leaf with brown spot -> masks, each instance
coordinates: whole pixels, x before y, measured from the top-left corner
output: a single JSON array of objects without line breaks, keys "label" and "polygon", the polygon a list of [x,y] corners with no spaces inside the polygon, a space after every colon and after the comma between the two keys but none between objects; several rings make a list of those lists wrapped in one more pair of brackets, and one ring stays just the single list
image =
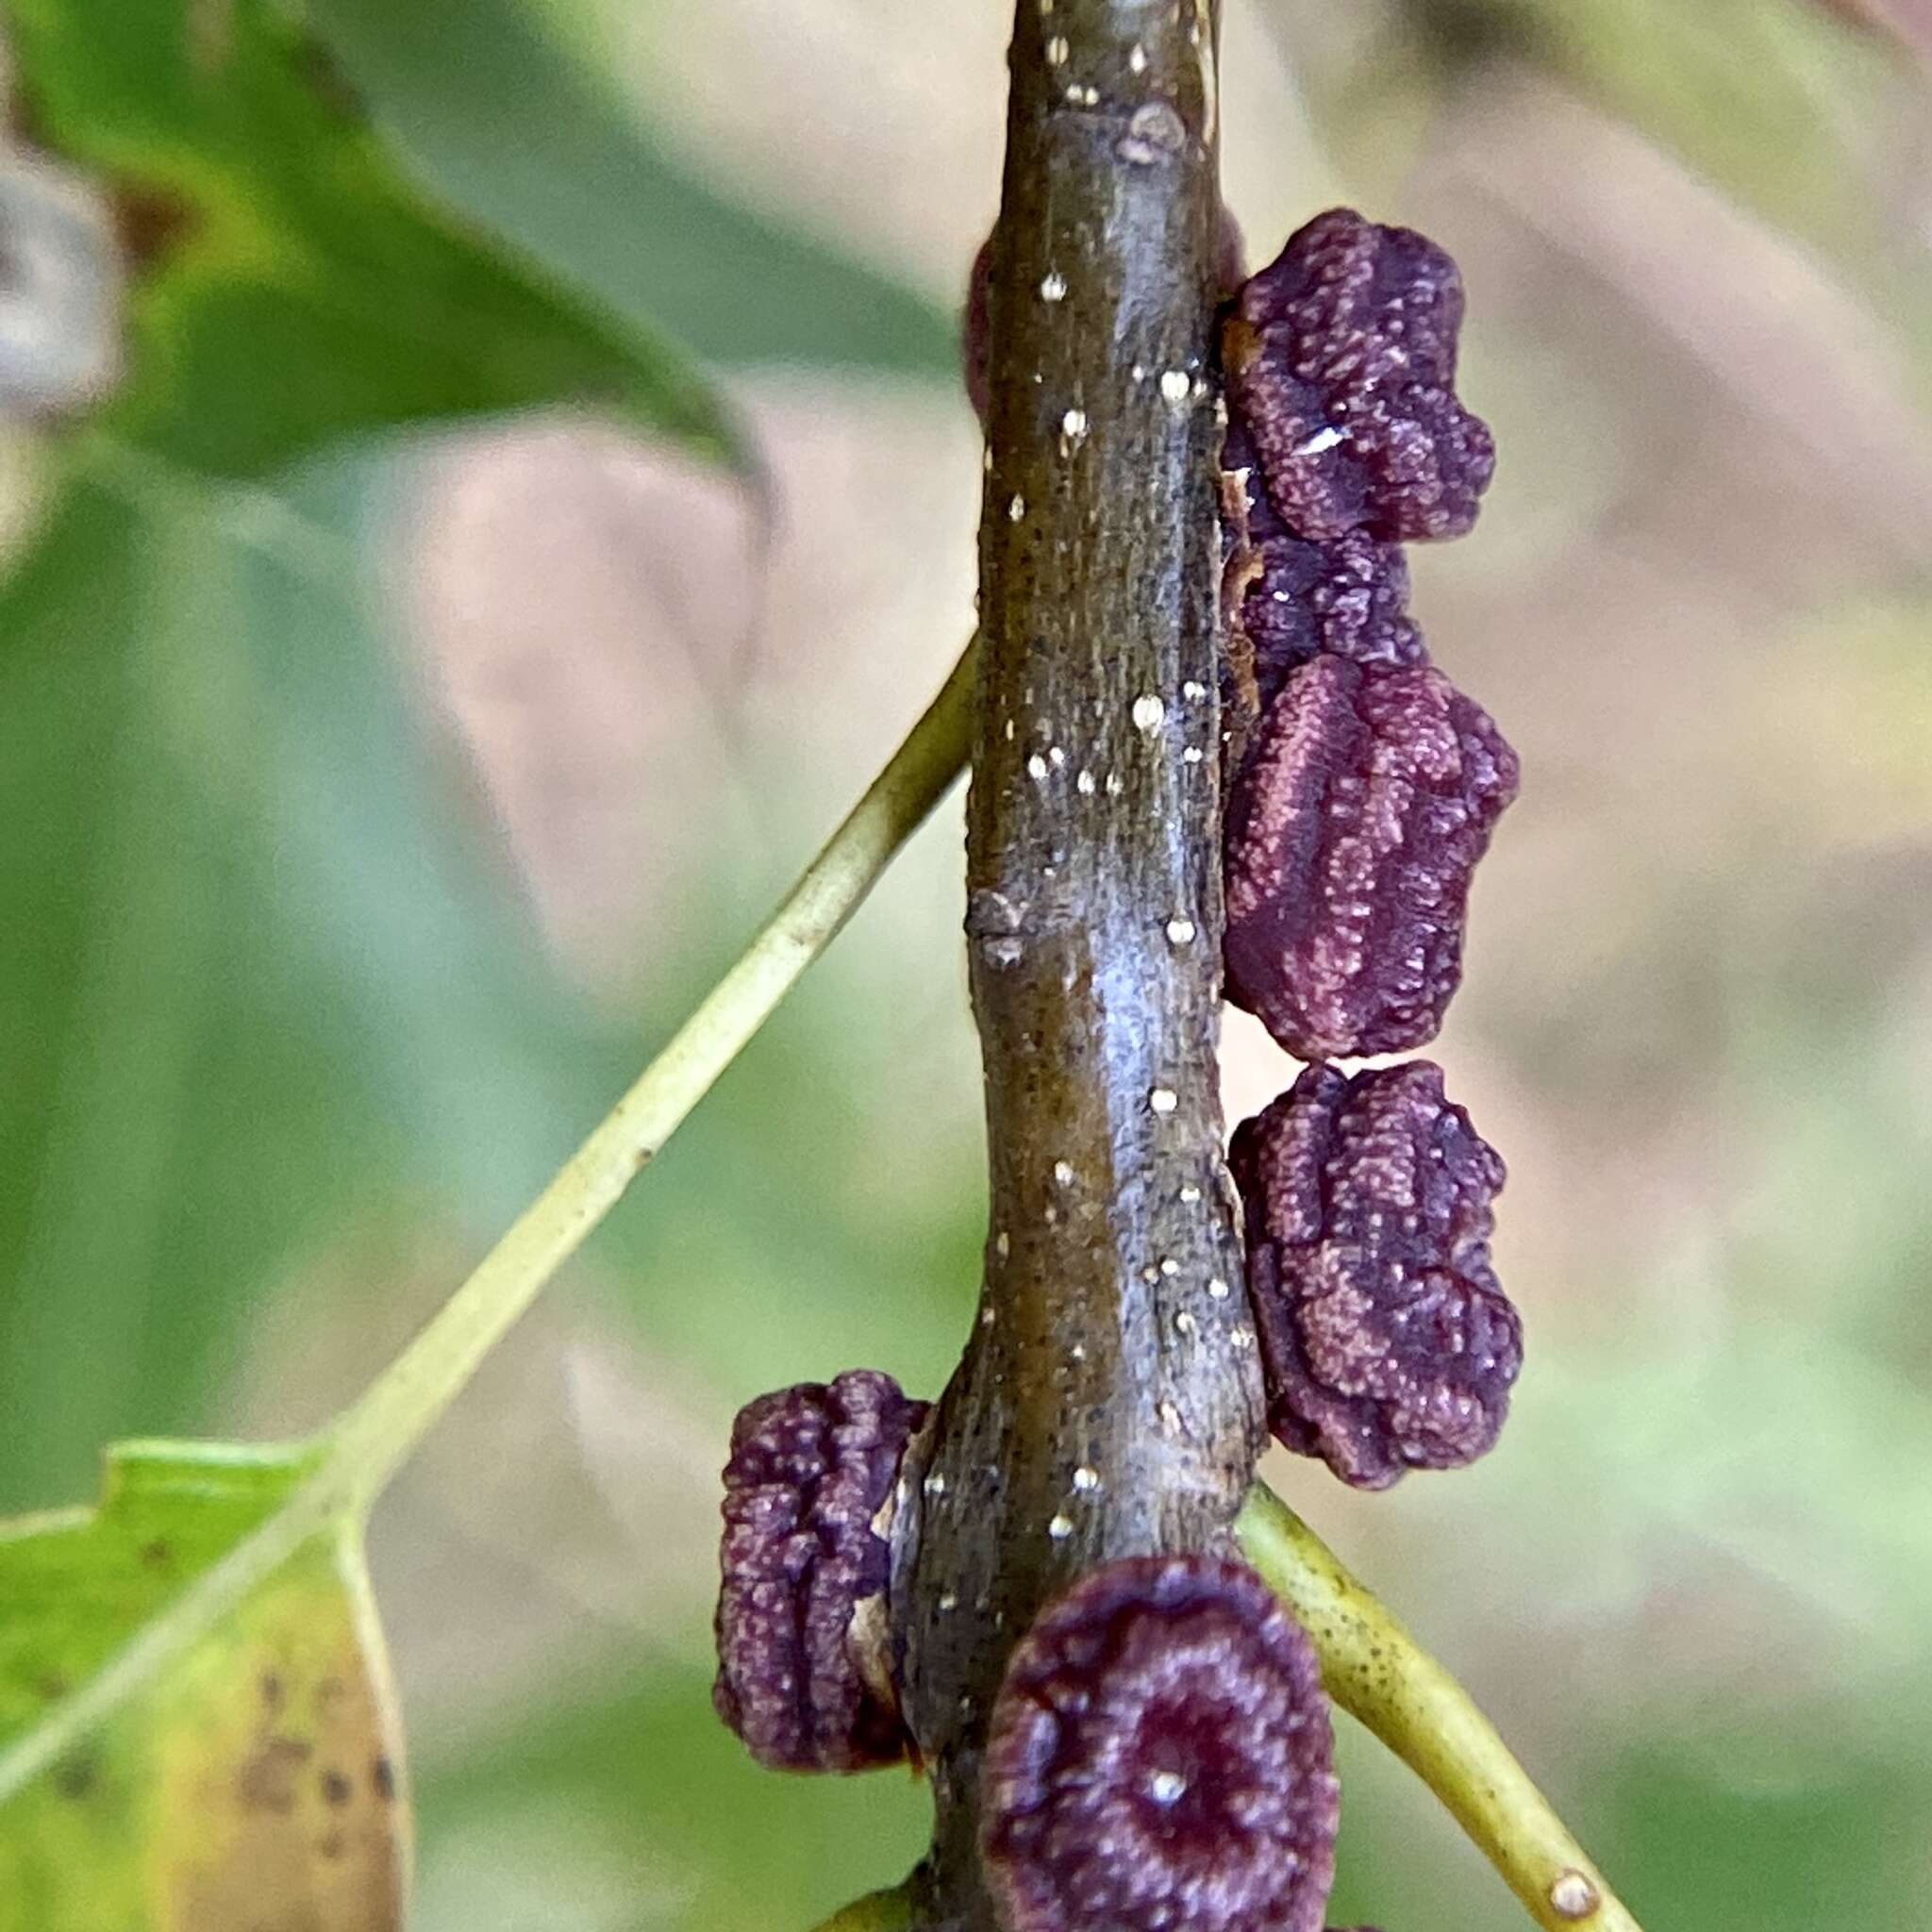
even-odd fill
[{"label": "leaf with brown spot", "polygon": [[[319,1932],[389,1932],[400,1925],[410,1840],[407,1800],[399,1795],[400,1733],[356,1529],[338,1525],[314,1534],[227,1615],[0,1807],[0,1932],[249,1932],[265,1924]],[[272,1517],[313,1465],[303,1451],[139,1442],[110,1450],[100,1506],[0,1524],[0,1767],[84,1683],[238,1543]]]}]

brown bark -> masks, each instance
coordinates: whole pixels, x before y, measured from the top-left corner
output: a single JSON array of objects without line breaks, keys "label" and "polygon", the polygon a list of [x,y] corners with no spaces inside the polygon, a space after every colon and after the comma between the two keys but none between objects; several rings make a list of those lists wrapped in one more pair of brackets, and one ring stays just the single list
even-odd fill
[{"label": "brown bark", "polygon": [[1045,1600],[1091,1564],[1124,1554],[1223,1547],[1260,1442],[1262,1408],[1216,1088],[1221,925],[1215,463],[1221,428],[1209,353],[1218,226],[1213,0],[1018,0],[1003,203],[993,259],[990,454],[981,527],[982,644],[968,840],[968,944],[985,1067],[992,1205],[981,1311],[963,1359],[908,1470],[895,1591],[908,1714],[934,1781],[937,1834],[918,1888],[921,1926],[993,1932],[976,1854],[978,1761],[988,1710],[1011,1645]]}]

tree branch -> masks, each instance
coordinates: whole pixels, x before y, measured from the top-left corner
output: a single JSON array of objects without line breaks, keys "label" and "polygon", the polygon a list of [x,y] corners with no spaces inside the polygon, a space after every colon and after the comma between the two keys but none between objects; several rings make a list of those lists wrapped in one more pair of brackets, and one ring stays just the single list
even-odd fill
[{"label": "tree branch", "polygon": [[1018,0],[1004,197],[992,258],[990,458],[981,524],[981,660],[968,834],[969,960],[985,1067],[992,1207],[981,1313],[962,1362],[909,1466],[896,1603],[908,1714],[934,1779],[937,1836],[917,1893],[921,1927],[991,1932],[977,1864],[977,1770],[986,1715],[1010,1646],[1045,1599],[1094,1562],[1129,1553],[1224,1548],[1260,1441],[1261,1405],[1217,1090],[1221,928],[1214,470],[1220,429],[1208,366],[1218,208],[1212,0]]}]

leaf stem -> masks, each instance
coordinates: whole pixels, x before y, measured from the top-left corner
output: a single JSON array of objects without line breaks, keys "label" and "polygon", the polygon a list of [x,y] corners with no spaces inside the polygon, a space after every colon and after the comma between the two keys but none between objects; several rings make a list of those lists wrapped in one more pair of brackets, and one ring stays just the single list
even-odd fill
[{"label": "leaf stem", "polygon": [[615,1203],[845,924],[905,841],[935,807],[967,761],[977,649],[969,645],[938,696],[753,941],[583,1144],[417,1337],[309,1449],[315,1461],[275,1512],[195,1579],[90,1679],[0,1755],[0,1804],[49,1768],[75,1742],[183,1653],[311,1537],[353,1532],[385,1484],[465,1386],[481,1361]]},{"label": "leaf stem", "polygon": [[964,765],[969,745],[976,650],[970,645],[939,694],[754,941],[633,1085],[436,1316],[334,1426],[334,1460],[351,1472],[358,1500],[375,1496],[470,1379],[479,1363],[613,1206],[844,924],[906,840],[922,824]]},{"label": "leaf stem", "polygon": [[867,1894],[843,1907],[816,1928],[814,1932],[907,1932],[911,1924],[911,1899],[906,1889],[902,1887]]},{"label": "leaf stem", "polygon": [[1298,1516],[1262,1483],[1250,1491],[1235,1528],[1246,1556],[1304,1624],[1317,1647],[1328,1693],[1424,1779],[1547,1932],[1641,1932],[1639,1925],[1465,1690]]}]

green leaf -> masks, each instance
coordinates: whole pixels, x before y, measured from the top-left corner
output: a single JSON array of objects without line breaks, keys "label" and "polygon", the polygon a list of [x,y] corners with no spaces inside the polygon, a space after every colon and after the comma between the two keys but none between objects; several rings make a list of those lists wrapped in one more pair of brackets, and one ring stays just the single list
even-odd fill
[{"label": "green leaf", "polygon": [[102,484],[78,479],[31,557],[0,594],[0,808],[11,831],[0,844],[0,886],[15,922],[0,967],[0,1031],[8,1041],[9,1079],[0,1092],[0,1157],[12,1184],[0,1193],[0,1497],[10,1507],[78,1492],[98,1444],[112,1434],[191,1424],[242,1297],[236,1278],[268,1272],[315,1208],[363,1168],[356,1138],[331,1107],[340,1086],[307,1089],[288,1075],[326,1050],[326,1008],[308,1012],[268,975],[232,791],[253,751],[226,729],[236,708],[229,558],[217,535],[187,519],[156,515]]},{"label": "green leaf", "polygon": [[[161,245],[133,296],[131,383],[83,446],[38,542],[0,594],[0,876],[11,925],[0,970],[8,1077],[0,1097],[0,1508],[77,1494],[98,1442],[129,1432],[205,1432],[256,1312],[304,1250],[364,1239],[415,1183],[471,1235],[493,1234],[601,1108],[636,1042],[598,1038],[557,988],[529,929],[451,810],[450,747],[425,741],[397,680],[366,531],[392,507],[388,470],[350,459],[263,491],[231,489],[207,473],[254,470],[329,434],[440,412],[557,399],[597,387],[675,428],[709,403],[591,303],[501,261],[415,194],[360,125],[315,44],[263,1],[135,0],[108,15],[76,0],[23,0],[12,17],[23,87],[40,129],[102,172]],[[532,127],[491,150],[546,156],[545,208],[576,207],[575,168],[641,193],[614,108],[598,117],[568,92],[581,78],[536,35],[509,36],[464,112],[508,112],[516,71],[590,145],[546,147]],[[345,44],[428,101],[441,46],[344,8]],[[700,223],[685,266],[700,279],[714,253],[752,278],[785,248],[713,249]],[[746,312],[818,315],[830,343],[838,316],[817,299],[747,305]],[[656,204],[673,235],[701,208],[675,198]],[[860,310],[884,286],[830,275]],[[695,1352],[730,1357],[714,1326]]]},{"label": "green leaf", "polygon": [[584,290],[615,312],[671,330],[715,360],[862,364],[958,380],[957,330],[951,319],[826,241],[797,236],[711,191],[667,159],[630,117],[586,48],[570,46],[561,26],[524,0],[308,0],[308,14],[397,144],[437,192],[517,242],[571,286]]},{"label": "green leaf", "polygon": [[[385,1932],[400,1924],[408,1840],[397,1725],[357,1535],[335,1525],[311,1535],[229,1612],[100,1724],[67,1743],[49,1768],[0,1804],[0,1932],[240,1932],[265,1924],[299,1924],[315,1932]],[[101,1505],[0,1526],[0,1770],[73,1691],[286,1502],[313,1466],[304,1452],[186,1443],[128,1443],[109,1452]]]},{"label": "green leaf", "polygon": [[[658,1145],[845,914],[964,761],[970,656],[779,918],[486,1263],[307,1457],[263,1457],[275,1475],[236,1496],[222,1477],[168,1469],[161,1489],[216,1492],[223,1513],[185,1524],[181,1563],[152,1515],[123,1513],[118,1482],[101,1517],[49,1517],[20,1526],[19,1541],[97,1531],[120,1559],[99,1594],[114,1614],[74,1620],[99,1639],[48,1659],[34,1628],[89,1601],[85,1569],[29,1557],[0,1588],[33,1690],[0,1749],[0,1823],[1,1869],[30,1913],[73,1895],[83,1924],[220,1931],[239,1903],[329,1932],[314,1860],[342,1857],[288,1781],[298,1765],[320,1764],[322,1803],[347,1804],[346,1746],[332,1736],[266,1724],[281,1709],[257,1665],[261,1629],[304,1670],[319,1723],[346,1666],[310,1672],[299,1639],[329,1626],[314,1564],[348,1562],[337,1533],[360,1515],[490,1344],[639,1166],[638,1149]],[[330,472],[287,498],[179,483],[173,473],[98,445],[21,583],[52,601],[12,630],[57,694],[74,671],[60,617],[107,583],[106,619],[74,640],[106,640],[102,659],[127,708],[108,733],[132,769],[170,787],[145,801],[178,833],[183,800],[194,795],[217,827],[211,849],[249,871],[251,835],[268,842],[280,895],[325,888],[300,955],[352,987],[373,949],[401,979],[403,1013],[358,1023],[403,1061],[394,1098],[417,1142],[452,1115],[472,1137],[462,1194],[490,1196],[472,1180],[481,1159],[542,1173],[556,1157],[519,1139],[555,1125],[553,1110],[474,1107],[506,1056],[478,1050],[465,1023],[515,1014],[514,984],[491,962],[491,921],[473,922],[437,867],[416,868],[413,832],[381,851],[383,794],[409,787],[390,767],[392,705],[318,701],[356,649],[313,649],[290,630],[297,613],[354,619],[352,550],[332,533]],[[108,1824],[87,1827],[153,1850],[138,1881],[49,1831],[42,1805],[92,1784],[62,1771],[100,1737],[129,1754]],[[121,1091],[112,1060],[83,1086],[105,1116],[127,1099],[130,1142],[169,1131],[179,1098]],[[89,1166],[65,1178],[77,1237],[110,1208],[112,1174]],[[105,1295],[62,1296],[59,1283],[29,1278],[18,1311],[29,1324],[58,1309],[122,1299],[113,1273]],[[22,1441],[30,1454],[60,1411],[28,1377]],[[138,1793],[170,1794],[177,1757],[195,1817],[151,1811]],[[306,1837],[245,1816],[250,1790],[267,1793],[255,1808],[305,1820]],[[110,959],[124,945],[111,895],[101,917]],[[387,1893],[345,1924],[381,1927],[391,1908]],[[485,950],[454,979],[445,967],[464,939]],[[69,1344],[64,1366],[86,1375],[91,1351]],[[125,606],[162,613],[151,628],[127,624]],[[245,1055],[247,1041],[220,1031],[216,1050]],[[84,1064],[100,1050],[83,1026],[75,1045]],[[176,1694],[184,1657],[197,1702]],[[225,1472],[228,1457],[209,1449],[198,1460]],[[358,1039],[330,1036],[338,1058]],[[133,972],[107,976],[125,993]]]},{"label": "green leaf", "polygon": [[318,42],[266,0],[15,0],[8,23],[20,90],[37,139],[99,175],[120,212],[140,269],[128,302],[129,381],[95,420],[119,438],[187,468],[220,475],[257,475],[342,433],[469,412],[508,410],[571,400],[597,403],[698,447],[723,453],[731,441],[714,397],[666,341],[562,288],[428,202],[401,176]]}]

